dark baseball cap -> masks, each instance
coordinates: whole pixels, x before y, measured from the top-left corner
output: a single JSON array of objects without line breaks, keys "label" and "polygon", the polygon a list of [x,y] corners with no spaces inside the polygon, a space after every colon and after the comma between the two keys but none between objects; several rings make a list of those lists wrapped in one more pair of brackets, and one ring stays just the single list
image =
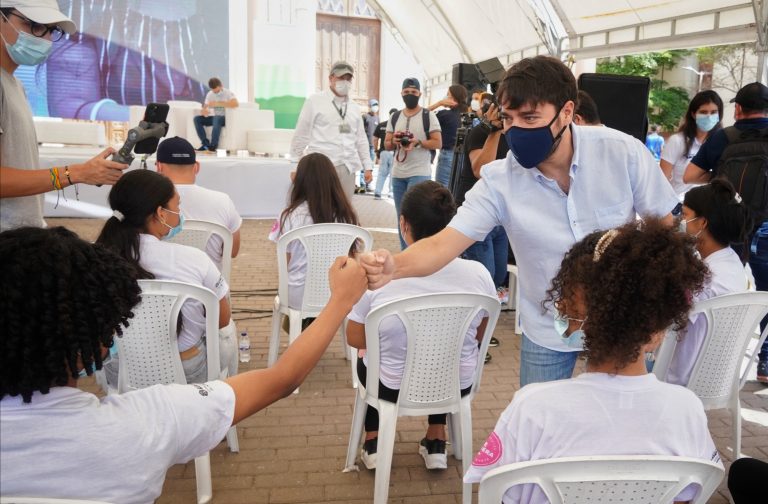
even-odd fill
[{"label": "dark baseball cap", "polygon": [[729,101],[732,103],[734,102],[749,110],[763,110],[768,109],[768,86],[765,85],[759,82],[754,82],[742,87],[738,92],[735,98]]},{"label": "dark baseball cap", "polygon": [[414,88],[418,90],[420,90],[420,84],[418,80],[419,79],[414,78],[410,77],[412,78],[407,78],[403,81],[402,88],[403,89],[410,88]]},{"label": "dark baseball cap", "polygon": [[157,161],[163,163],[181,165],[190,165],[196,163],[196,154],[192,145],[186,140],[177,136],[165,140],[160,143],[157,150]]}]

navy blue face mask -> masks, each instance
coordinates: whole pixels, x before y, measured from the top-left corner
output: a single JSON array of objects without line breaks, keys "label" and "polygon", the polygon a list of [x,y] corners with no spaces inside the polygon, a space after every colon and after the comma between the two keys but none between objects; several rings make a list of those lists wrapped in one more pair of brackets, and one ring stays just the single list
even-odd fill
[{"label": "navy blue face mask", "polygon": [[534,168],[549,157],[554,150],[562,135],[567,127],[566,124],[554,138],[550,128],[558,117],[563,107],[561,106],[555,116],[546,126],[531,128],[524,128],[513,126],[508,129],[505,133],[505,138],[510,149],[516,159],[520,165],[527,169]]}]

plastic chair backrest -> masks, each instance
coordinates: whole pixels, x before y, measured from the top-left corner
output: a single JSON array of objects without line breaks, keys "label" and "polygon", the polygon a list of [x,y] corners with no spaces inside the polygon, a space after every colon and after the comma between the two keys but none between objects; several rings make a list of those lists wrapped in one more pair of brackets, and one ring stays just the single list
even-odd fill
[{"label": "plastic chair backrest", "polygon": [[103,501],[98,501],[74,499],[59,499],[53,498],[31,497],[0,497],[0,504],[110,504]]},{"label": "plastic chair backrest", "polygon": [[[741,374],[741,364],[750,340],[761,320],[768,312],[768,292],[746,292],[719,296],[696,303],[690,313],[703,313],[707,320],[707,333],[687,385],[702,401],[706,409],[714,409],[728,406],[732,394],[737,394],[742,385]],[[654,374],[661,379],[666,378],[667,368],[677,342],[677,335],[673,334],[665,339],[658,353],[657,363],[662,362],[659,366],[654,365]],[[765,337],[765,331],[761,336],[761,342]]]},{"label": "plastic chair backrest", "polygon": [[684,489],[692,483],[701,486],[698,494],[692,502],[696,504],[704,503],[713,494],[723,477],[724,471],[722,467],[712,462],[686,457],[637,455],[633,456],[592,456],[548,459],[504,465],[486,473],[480,483],[478,504],[497,504],[502,501],[502,497],[511,486],[522,484],[538,484],[552,504],[623,503],[668,504]]},{"label": "plastic chair backrest", "polygon": [[[405,327],[407,338],[406,360],[398,400],[399,412],[410,416],[430,414],[436,410],[453,413],[458,411],[461,402],[460,369],[460,357],[468,329],[472,321],[479,312],[484,311],[489,315],[479,355],[484,356],[500,312],[498,297],[471,293],[444,293],[419,295],[383,304],[371,311],[366,319],[365,329],[368,364],[367,369],[366,399],[377,400],[378,396],[380,353],[379,340],[379,327],[383,319],[393,315],[398,317]],[[479,385],[483,369],[483,359],[479,357],[473,380],[470,399]]]},{"label": "plastic chair backrest", "polygon": [[228,284],[230,283],[230,279],[232,263],[232,256],[233,240],[232,233],[225,227],[219,224],[207,221],[189,219],[185,220],[183,230],[169,241],[174,243],[193,247],[208,253],[207,245],[212,235],[217,235],[223,240],[222,256],[217,262],[221,262],[221,272]]},{"label": "plastic chair backrest", "polygon": [[187,383],[180,358],[177,343],[177,322],[181,307],[186,300],[191,299],[199,301],[204,305],[206,313],[206,336],[208,380],[219,379],[220,371],[218,341],[219,303],[214,293],[206,288],[181,282],[161,280],[138,280],[142,290],[141,301],[133,310],[134,316],[129,322],[129,327],[123,329],[123,335],[114,339],[118,343],[119,361],[118,392],[121,393],[158,384]]},{"label": "plastic chair backrest", "polygon": [[288,303],[288,268],[286,252],[289,243],[297,239],[304,247],[307,257],[307,267],[301,311],[304,318],[317,315],[325,306],[330,296],[330,289],[328,281],[328,270],[337,256],[347,256],[352,246],[358,238],[364,245],[358,252],[370,251],[373,243],[372,235],[365,229],[355,225],[338,223],[325,223],[305,226],[290,231],[281,236],[277,243],[277,256],[279,280],[278,295],[281,302]]}]

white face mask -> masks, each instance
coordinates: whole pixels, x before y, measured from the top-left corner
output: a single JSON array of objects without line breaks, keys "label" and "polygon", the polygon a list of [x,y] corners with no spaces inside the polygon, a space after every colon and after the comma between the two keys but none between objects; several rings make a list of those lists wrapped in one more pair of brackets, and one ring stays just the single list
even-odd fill
[{"label": "white face mask", "polygon": [[478,100],[472,100],[470,105],[471,109],[472,110],[476,112],[479,110],[480,110],[480,101]]},{"label": "white face mask", "polygon": [[334,88],[337,94],[341,96],[347,96],[351,88],[351,82],[344,80],[340,80],[335,82]]},{"label": "white face mask", "polygon": [[375,114],[378,113],[379,109],[379,106],[377,105],[375,105],[371,107],[371,111]]}]

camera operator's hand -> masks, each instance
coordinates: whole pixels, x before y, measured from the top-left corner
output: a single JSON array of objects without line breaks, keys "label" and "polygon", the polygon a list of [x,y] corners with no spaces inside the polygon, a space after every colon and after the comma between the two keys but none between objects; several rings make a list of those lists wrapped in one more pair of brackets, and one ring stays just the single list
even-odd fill
[{"label": "camera operator's hand", "polygon": [[81,164],[70,165],[71,180],[73,184],[78,183],[84,183],[92,185],[113,185],[122,175],[124,170],[128,165],[106,159],[116,153],[115,149],[109,147],[95,157]]},{"label": "camera operator's hand", "polygon": [[488,122],[492,126],[495,128],[503,128],[503,124],[500,118],[500,112],[498,106],[495,104],[491,104],[488,109],[488,110],[483,116],[484,120]]}]

